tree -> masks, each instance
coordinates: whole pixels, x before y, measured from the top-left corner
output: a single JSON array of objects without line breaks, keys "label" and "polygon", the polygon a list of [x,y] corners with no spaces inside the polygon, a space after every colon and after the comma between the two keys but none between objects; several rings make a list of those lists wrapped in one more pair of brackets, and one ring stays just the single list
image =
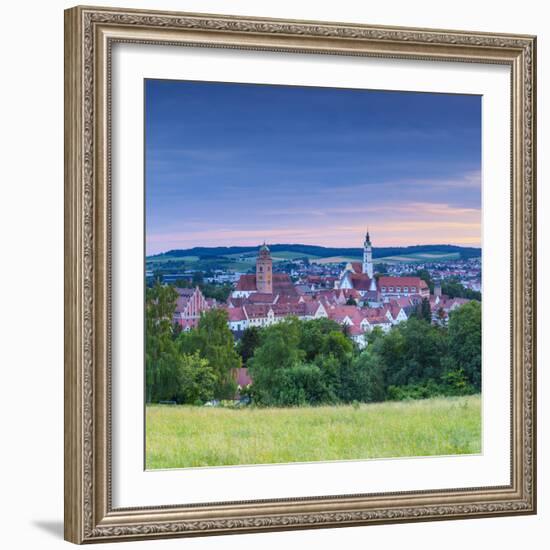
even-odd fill
[{"label": "tree", "polygon": [[340,325],[334,321],[327,318],[320,318],[305,322],[300,322],[299,326],[300,332],[300,340],[299,345],[300,349],[304,351],[305,355],[304,359],[307,363],[314,361],[321,351],[325,337],[332,332],[341,330]]},{"label": "tree", "polygon": [[335,331],[332,331],[325,336],[320,351],[325,356],[332,356],[340,362],[344,362],[353,351],[353,345],[349,338],[348,338],[339,330]]},{"label": "tree", "polygon": [[212,298],[220,302],[226,302],[233,288],[231,284],[209,284],[203,283],[198,285],[206,299],[207,298]]},{"label": "tree", "polygon": [[197,404],[213,399],[217,381],[216,374],[209,364],[207,360],[200,357],[199,353],[195,352],[193,355],[184,354],[179,356],[176,369],[176,389],[174,399],[179,403]]},{"label": "tree", "polygon": [[203,273],[199,271],[197,271],[193,273],[192,278],[192,286],[195,287],[200,285],[204,282],[203,277]]},{"label": "tree", "polygon": [[346,304],[347,305],[351,305],[356,306],[357,304],[356,300],[351,296],[347,299]]},{"label": "tree", "polygon": [[411,318],[396,327],[383,338],[379,347],[379,352],[387,367],[387,384],[397,386],[411,384],[416,384],[429,379],[439,379],[442,373],[441,362],[446,353],[447,342],[445,331],[416,318]]},{"label": "tree", "polygon": [[160,395],[166,393],[166,387],[173,374],[175,366],[175,357],[176,351],[172,336],[172,321],[176,306],[177,294],[172,287],[161,284],[157,281],[152,287],[146,289],[145,306],[146,306],[145,317],[146,322],[145,331],[146,394],[147,401],[158,400]]},{"label": "tree", "polygon": [[423,319],[429,323],[431,323],[432,317],[431,308],[429,299],[425,298],[423,298],[421,303],[420,306],[420,318]]},{"label": "tree", "polygon": [[452,298],[458,297],[461,298],[465,298],[473,300],[481,301],[481,292],[470,289],[469,288],[465,288],[457,278],[450,278],[442,282],[442,293]]},{"label": "tree", "polygon": [[243,334],[237,345],[237,350],[240,355],[242,359],[242,363],[245,367],[249,359],[253,356],[256,349],[260,344],[260,329],[257,327],[248,327],[243,333]]},{"label": "tree", "polygon": [[256,402],[265,405],[275,405],[280,403],[281,392],[285,384],[285,370],[301,364],[305,356],[304,351],[299,348],[300,340],[300,321],[292,319],[288,319],[278,324],[263,329],[261,345],[256,349],[254,355],[248,362],[249,371],[253,381],[253,395]]},{"label": "tree", "polygon": [[370,402],[383,401],[386,397],[386,366],[379,354],[378,355],[373,348],[364,351],[358,356],[354,360],[352,364],[352,376],[348,390],[353,400]]},{"label": "tree", "polygon": [[197,329],[181,334],[177,341],[180,352],[189,354],[199,353],[200,357],[207,360],[210,367],[215,372],[216,382],[214,390],[214,396],[221,399],[233,397],[236,391],[236,383],[233,377],[234,369],[241,367],[241,360],[235,349],[233,336],[227,324],[227,311],[220,309],[213,309],[203,313],[199,321]]},{"label": "tree", "polygon": [[481,304],[476,301],[471,301],[451,312],[448,326],[449,348],[449,358],[447,365],[447,371],[462,369],[467,381],[472,385],[475,390],[480,391],[481,387]]},{"label": "tree", "polygon": [[281,406],[315,405],[332,402],[336,398],[323,379],[323,374],[318,366],[311,364],[298,364],[282,370],[282,383],[277,393],[274,397],[274,404]]}]

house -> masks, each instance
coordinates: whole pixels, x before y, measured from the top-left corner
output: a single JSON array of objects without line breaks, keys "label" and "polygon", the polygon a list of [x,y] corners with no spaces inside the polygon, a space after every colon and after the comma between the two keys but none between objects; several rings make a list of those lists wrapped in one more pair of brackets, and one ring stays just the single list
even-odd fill
[{"label": "house", "polygon": [[379,296],[382,301],[387,301],[392,298],[408,297],[417,295],[423,298],[429,298],[430,294],[429,288],[426,282],[419,277],[411,276],[403,277],[381,276],[378,281],[378,290]]}]

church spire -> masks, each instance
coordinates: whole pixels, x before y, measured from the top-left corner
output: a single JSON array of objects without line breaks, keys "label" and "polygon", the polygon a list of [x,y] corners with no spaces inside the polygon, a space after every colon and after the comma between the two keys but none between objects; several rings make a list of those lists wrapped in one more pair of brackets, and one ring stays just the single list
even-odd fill
[{"label": "church spire", "polygon": [[372,249],[372,245],[370,239],[369,229],[367,226],[367,231],[364,244],[363,255],[363,273],[368,275],[371,280],[373,277]]}]

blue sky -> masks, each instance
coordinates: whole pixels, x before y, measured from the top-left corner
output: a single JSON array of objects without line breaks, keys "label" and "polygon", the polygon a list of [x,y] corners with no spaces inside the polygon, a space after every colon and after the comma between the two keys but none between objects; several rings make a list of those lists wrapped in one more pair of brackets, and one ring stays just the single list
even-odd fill
[{"label": "blue sky", "polygon": [[330,246],[361,246],[366,226],[370,228],[373,245],[450,244],[479,246],[481,234],[481,97],[461,95],[177,81],[146,80],[146,254],[196,246],[256,245],[260,243],[300,243]]}]

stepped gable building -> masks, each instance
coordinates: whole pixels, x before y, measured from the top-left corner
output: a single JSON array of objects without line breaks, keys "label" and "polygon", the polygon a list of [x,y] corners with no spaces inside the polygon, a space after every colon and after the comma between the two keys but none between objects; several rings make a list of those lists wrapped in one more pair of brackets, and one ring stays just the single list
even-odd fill
[{"label": "stepped gable building", "polygon": [[173,322],[178,324],[185,330],[189,330],[192,328],[196,328],[202,312],[207,311],[218,306],[215,299],[206,299],[198,286],[194,288],[175,288],[178,295],[176,303],[176,307],[174,315]]},{"label": "stepped gable building", "polygon": [[260,247],[256,262],[256,273],[241,275],[232,294],[232,298],[247,298],[253,294],[258,293],[266,295],[276,295],[297,296],[297,291],[292,282],[288,274],[282,273],[273,273],[273,262],[270,251],[265,243]]}]

